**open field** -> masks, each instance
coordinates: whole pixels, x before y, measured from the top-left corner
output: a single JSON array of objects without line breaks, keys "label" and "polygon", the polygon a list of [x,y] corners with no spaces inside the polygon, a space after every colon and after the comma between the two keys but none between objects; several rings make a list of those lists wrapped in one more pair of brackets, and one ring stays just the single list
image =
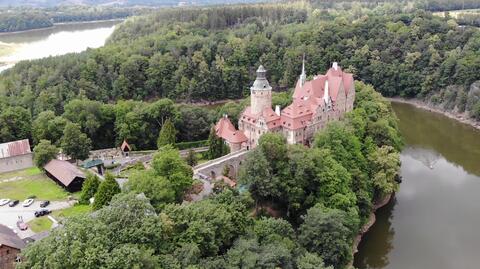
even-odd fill
[{"label": "open field", "polygon": [[[466,9],[464,10],[454,10],[448,11],[448,14],[453,18],[457,18],[459,14],[467,13],[470,14],[480,14],[480,9]],[[445,17],[445,12],[441,11],[443,12],[435,12],[432,14],[438,16],[442,17]]]},{"label": "open field", "polygon": [[2,42],[0,42],[0,57],[6,56],[12,54],[15,50],[15,45]]},{"label": "open field", "polygon": [[60,200],[65,200],[71,194],[58,185],[41,172],[37,167],[13,172],[0,174],[0,194],[1,198],[5,198],[23,200],[30,196],[36,196],[36,200],[51,200],[55,201]]},{"label": "open field", "polygon": [[55,211],[52,213],[53,217],[57,219],[70,217],[75,216],[82,214],[87,213],[91,211],[91,206],[89,205],[84,205],[76,204],[75,206],[56,211]]}]

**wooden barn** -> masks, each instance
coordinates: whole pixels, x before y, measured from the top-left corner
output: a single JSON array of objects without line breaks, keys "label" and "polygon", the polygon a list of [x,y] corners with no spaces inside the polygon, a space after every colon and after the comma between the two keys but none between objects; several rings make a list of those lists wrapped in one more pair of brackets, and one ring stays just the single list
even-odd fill
[{"label": "wooden barn", "polygon": [[84,181],[86,177],[85,174],[74,165],[66,161],[54,159],[49,162],[44,168],[47,175],[49,177],[70,192],[75,192],[81,190]]}]

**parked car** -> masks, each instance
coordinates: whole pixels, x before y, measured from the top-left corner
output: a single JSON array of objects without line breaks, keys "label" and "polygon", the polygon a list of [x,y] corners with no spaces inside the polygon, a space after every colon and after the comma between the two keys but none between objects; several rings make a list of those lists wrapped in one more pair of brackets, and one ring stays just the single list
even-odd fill
[{"label": "parked car", "polygon": [[19,200],[13,200],[11,201],[10,201],[8,205],[10,206],[8,207],[13,207],[17,205],[19,202]]},{"label": "parked car", "polygon": [[39,217],[50,214],[51,212],[50,210],[46,209],[41,209],[39,210],[34,213],[35,217]]},{"label": "parked car", "polygon": [[0,199],[0,206],[3,206],[9,203],[10,201],[10,199]]},{"label": "parked car", "polygon": [[50,203],[50,201],[46,200],[47,201],[43,201],[40,203],[40,207],[43,208],[47,207]]},{"label": "parked car", "polygon": [[20,230],[24,231],[22,230],[26,230],[28,229],[28,225],[24,222],[23,223],[23,219],[19,219],[17,222],[17,226]]},{"label": "parked car", "polygon": [[22,204],[23,207],[28,207],[33,204],[34,200],[35,199],[30,199],[32,198],[25,200]]}]

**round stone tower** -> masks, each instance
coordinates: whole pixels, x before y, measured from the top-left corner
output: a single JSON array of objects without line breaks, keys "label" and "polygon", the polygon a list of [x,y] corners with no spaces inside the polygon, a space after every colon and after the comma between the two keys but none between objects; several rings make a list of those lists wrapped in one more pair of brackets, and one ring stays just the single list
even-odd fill
[{"label": "round stone tower", "polygon": [[272,88],[269,84],[268,80],[266,78],[266,69],[261,64],[256,72],[257,76],[251,88],[251,112],[254,114],[258,114],[262,112],[266,108],[271,108],[272,104]]}]

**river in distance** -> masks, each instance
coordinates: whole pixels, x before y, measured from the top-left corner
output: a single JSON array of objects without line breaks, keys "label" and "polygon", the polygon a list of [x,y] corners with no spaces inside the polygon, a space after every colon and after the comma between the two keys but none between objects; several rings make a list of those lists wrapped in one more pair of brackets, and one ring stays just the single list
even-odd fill
[{"label": "river in distance", "polygon": [[108,37],[112,34],[116,25],[122,21],[117,20],[115,21],[106,21],[68,24],[60,24],[50,28],[21,32],[0,34],[0,72],[9,68],[19,61],[37,59],[51,56],[55,56],[75,52],[80,52],[90,48],[97,48],[103,46]]},{"label": "river in distance", "polygon": [[387,206],[378,210],[376,222],[362,240],[355,258],[355,267],[361,269],[387,268],[392,269],[447,269],[460,268],[469,269],[480,268],[480,207],[480,131],[439,114],[420,109],[408,104],[392,103],[393,108],[399,119],[400,130],[405,139],[406,145],[401,155],[401,173],[403,181],[397,194]]}]

